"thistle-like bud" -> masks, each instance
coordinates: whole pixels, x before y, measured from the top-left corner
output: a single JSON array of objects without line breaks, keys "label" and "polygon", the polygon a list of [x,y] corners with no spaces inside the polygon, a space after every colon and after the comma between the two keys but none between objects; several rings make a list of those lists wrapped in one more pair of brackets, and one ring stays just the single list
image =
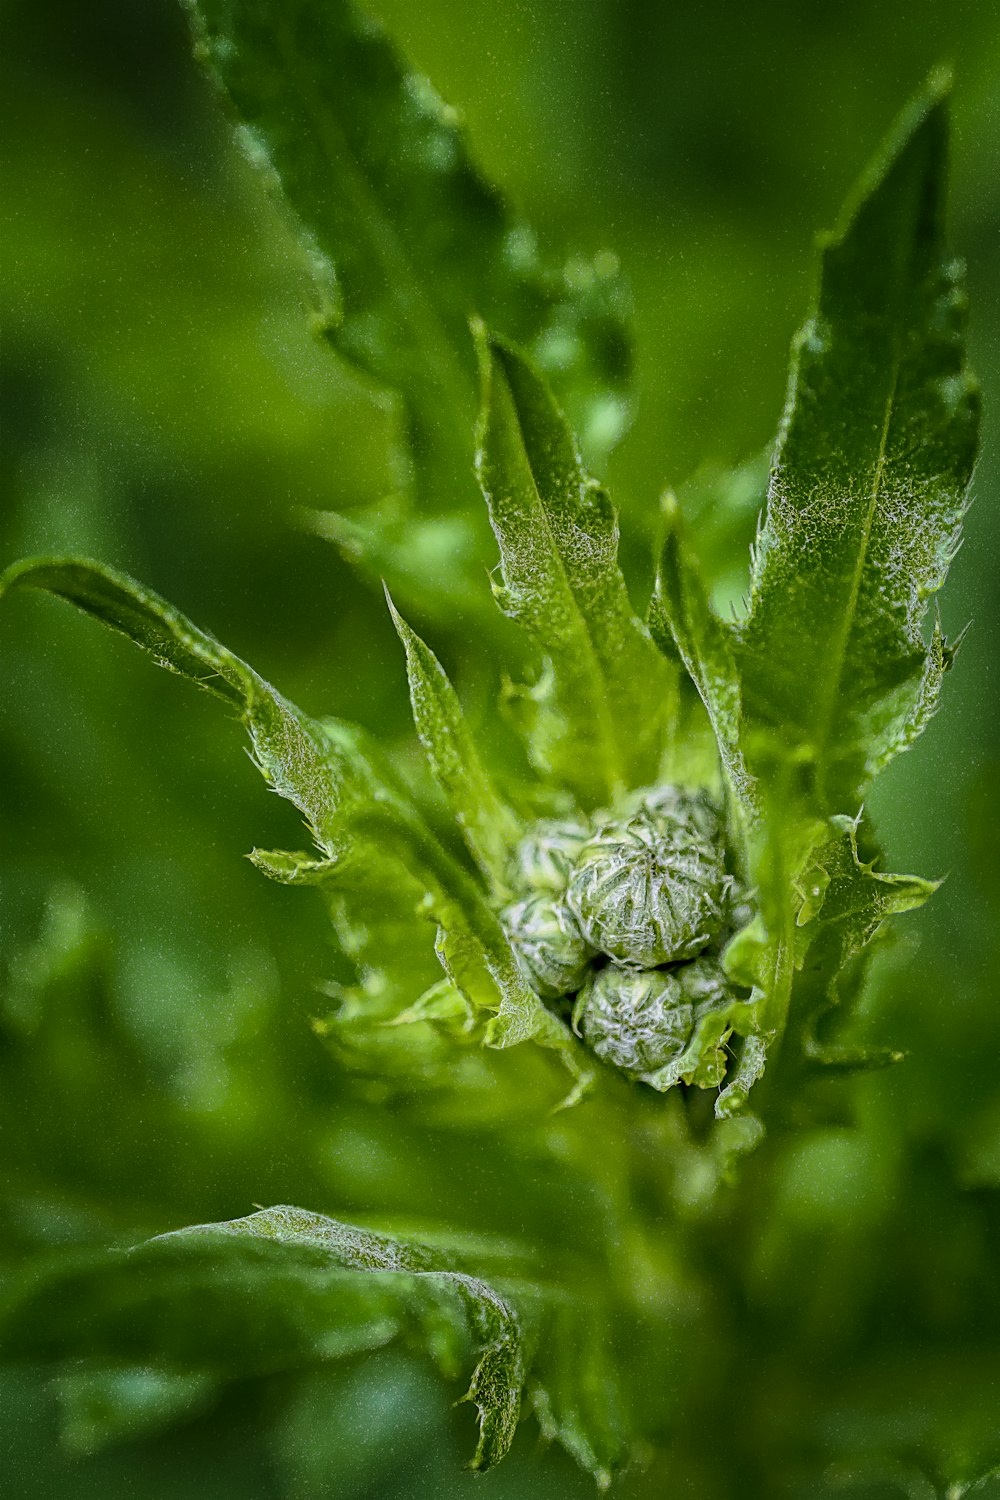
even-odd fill
[{"label": "thistle-like bud", "polygon": [[593,971],[576,998],[573,1014],[573,1027],[596,1055],[631,1078],[643,1080],[681,1055],[692,1036],[696,1020],[708,1009],[725,1003],[730,996],[725,975],[714,959],[702,958],[674,969],[641,971],[621,968],[613,963]]},{"label": "thistle-like bud", "polygon": [[645,813],[658,824],[667,825],[682,821],[708,842],[715,843],[722,839],[722,821],[718,806],[706,791],[680,787],[672,784],[664,784],[635,793],[627,805],[627,814]]},{"label": "thistle-like bud", "polygon": [[629,817],[607,822],[580,850],[567,890],[567,898],[584,936],[593,947],[624,964],[653,968],[690,959],[700,952],[725,923],[730,877],[725,873],[718,817],[706,795],[667,786],[648,794]]},{"label": "thistle-like bud", "polygon": [[594,951],[582,935],[572,913],[564,902],[545,895],[536,895],[508,906],[500,916],[521,969],[541,997],[553,999],[577,991],[587,974]]},{"label": "thistle-like bud", "polygon": [[565,891],[573,864],[582,848],[593,832],[592,828],[581,822],[566,820],[542,820],[535,824],[517,846],[514,857],[513,881],[516,887],[561,896]]}]

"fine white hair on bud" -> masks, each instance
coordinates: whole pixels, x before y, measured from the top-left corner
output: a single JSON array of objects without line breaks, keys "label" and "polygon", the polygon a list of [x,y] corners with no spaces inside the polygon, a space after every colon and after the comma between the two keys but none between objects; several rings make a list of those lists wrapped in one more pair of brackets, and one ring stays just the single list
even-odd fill
[{"label": "fine white hair on bud", "polygon": [[587,975],[595,951],[584,938],[570,909],[562,900],[539,894],[508,906],[501,915],[515,955],[522,970],[539,995],[546,999],[553,999],[577,991]]},{"label": "fine white hair on bud", "polygon": [[692,1037],[696,1021],[706,1009],[722,1005],[730,998],[725,974],[715,960],[703,957],[673,969],[647,971],[623,968],[613,962],[593,971],[577,996],[573,1012],[573,1027],[597,1056],[632,1079],[643,1081],[680,1056]]},{"label": "fine white hair on bud", "polygon": [[725,925],[731,876],[726,875],[718,814],[706,794],[665,786],[644,795],[630,815],[607,821],[579,851],[569,882],[566,898],[584,935],[594,948],[623,964],[650,969],[691,959],[705,948]]}]

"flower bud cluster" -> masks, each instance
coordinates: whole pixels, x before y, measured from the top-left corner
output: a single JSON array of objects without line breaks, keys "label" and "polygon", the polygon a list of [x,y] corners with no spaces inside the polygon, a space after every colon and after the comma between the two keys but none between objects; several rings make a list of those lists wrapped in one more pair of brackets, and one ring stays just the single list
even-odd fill
[{"label": "flower bud cluster", "polygon": [[535,990],[548,1002],[573,999],[572,1020],[579,1035],[603,1060],[634,1078],[644,1078],[676,1059],[685,1049],[704,1011],[726,1004],[731,994],[716,954],[733,929],[733,881],[725,867],[724,830],[718,808],[704,792],[665,785],[636,794],[622,810],[591,821],[543,821],[531,830],[515,852],[511,879],[521,895],[501,916],[520,966]]},{"label": "flower bud cluster", "polygon": [[622,964],[648,969],[693,958],[723,926],[729,885],[718,821],[706,798],[665,787],[646,800],[627,818],[608,821],[581,849],[570,878],[566,897],[585,935],[594,948]]}]

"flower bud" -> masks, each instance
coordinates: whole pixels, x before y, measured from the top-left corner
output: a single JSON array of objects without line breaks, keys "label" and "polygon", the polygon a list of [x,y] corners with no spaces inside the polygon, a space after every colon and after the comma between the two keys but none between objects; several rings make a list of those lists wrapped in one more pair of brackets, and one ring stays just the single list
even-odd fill
[{"label": "flower bud", "polygon": [[607,822],[580,850],[566,895],[582,932],[593,947],[624,964],[652,968],[693,958],[725,924],[729,878],[725,872],[717,815],[704,795],[667,787],[648,794],[631,817]]},{"label": "flower bud", "polygon": [[507,907],[501,917],[520,967],[540,996],[549,999],[576,992],[587,975],[593,951],[582,935],[572,913],[563,901],[543,895],[536,895]]},{"label": "flower bud", "polygon": [[708,1009],[725,1003],[729,996],[725,974],[714,960],[701,958],[673,969],[645,971],[621,968],[613,963],[592,972],[578,994],[573,1013],[573,1026],[595,1054],[633,1079],[643,1080],[681,1055],[692,1036],[696,1020]]},{"label": "flower bud", "polygon": [[516,887],[561,896],[565,891],[572,866],[580,850],[594,831],[584,823],[567,820],[543,820],[535,824],[519,844],[514,856],[513,881]]},{"label": "flower bud", "polygon": [[671,784],[665,784],[634,793],[628,808],[629,814],[646,813],[654,822],[667,828],[679,821],[710,843],[719,843],[723,836],[722,822],[718,806],[705,790],[684,788]]}]

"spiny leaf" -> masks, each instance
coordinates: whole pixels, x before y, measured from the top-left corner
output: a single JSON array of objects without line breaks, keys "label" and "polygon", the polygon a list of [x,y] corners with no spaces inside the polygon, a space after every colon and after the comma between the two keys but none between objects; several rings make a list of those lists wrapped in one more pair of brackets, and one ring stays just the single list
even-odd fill
[{"label": "spiny leaf", "polygon": [[717,1120],[730,1119],[742,1114],[746,1107],[750,1090],[763,1076],[767,1059],[767,1042],[763,1036],[753,1033],[746,1036],[738,1063],[727,1075],[726,1082],[715,1103],[714,1113]]},{"label": "spiny leaf", "polygon": [[837,969],[868,945],[888,916],[913,910],[924,904],[941,884],[916,876],[877,872],[874,860],[862,861],[858,848],[859,819],[833,818],[834,836],[819,849],[799,888],[801,903],[796,923],[801,929],[816,925],[811,941],[820,931],[825,939],[835,941],[838,949]]},{"label": "spiny leaf", "polygon": [[886,873],[874,869],[876,859],[863,860],[859,854],[858,841],[861,819],[833,818],[827,840],[818,847],[796,890],[800,903],[797,918],[797,966],[804,970],[812,1013],[803,1018],[803,1048],[810,1059],[825,1066],[851,1070],[881,1068],[900,1060],[901,1054],[893,1050],[820,1039],[819,1031],[836,1008],[848,1005],[861,991],[873,943],[889,917],[917,909],[938,889],[940,882],[909,875]]},{"label": "spiny leaf", "polygon": [[[349,955],[357,956],[359,941],[367,949],[372,934],[366,916],[371,910],[377,935],[387,928],[399,936],[388,952],[397,961],[375,971],[374,980],[379,992],[402,976],[408,995],[421,986],[413,982],[425,973],[407,957],[408,929],[393,918],[397,900],[438,923],[437,955],[448,977],[473,1009],[493,1012],[483,1034],[486,1045],[502,1049],[531,1039],[557,1051],[577,1082],[565,1104],[575,1103],[590,1082],[591,1073],[580,1065],[580,1050],[568,1028],[544,1007],[521,973],[502,925],[473,881],[428,835],[373,806],[352,815],[351,829],[364,838],[365,858],[354,862],[316,861],[284,851],[255,851],[255,864],[284,883],[329,886],[330,899],[335,903],[356,880],[362,897],[355,905],[364,916],[356,939],[348,922],[338,923],[338,932]],[[384,885],[385,862],[396,877]],[[414,909],[413,896],[419,894],[419,905]]]},{"label": "spiny leaf", "polygon": [[907,744],[933,707],[940,681],[944,648],[927,647],[920,632],[928,597],[940,588],[956,547],[977,444],[979,398],[964,362],[962,332],[965,304],[960,267],[945,256],[943,229],[947,126],[944,82],[936,77],[903,118],[880,165],[863,182],[855,206],[825,246],[817,310],[796,340],[789,394],[753,567],[749,616],[742,627],[740,655],[744,708],[753,724],[768,727],[811,767],[811,800],[821,813],[854,810],[863,785],[890,755]]},{"label": "spiny leaf", "polygon": [[46,591],[77,605],[151,654],[158,665],[188,678],[196,685],[240,706],[245,704],[250,687],[245,674],[250,670],[216,641],[162,599],[125,576],[85,558],[28,558],[12,565],[0,579],[0,592],[5,594],[21,587]]},{"label": "spiny leaf", "polygon": [[357,825],[374,844],[382,841],[387,850],[416,877],[424,888],[427,911],[447,932],[463,939],[480,955],[495,983],[495,1003],[498,1009],[506,1007],[523,1017],[525,1026],[530,1029],[529,1017],[541,1006],[521,976],[500,924],[475,881],[418,827],[403,827],[375,804],[359,815]]},{"label": "spiny leaf", "polygon": [[521,1334],[515,1310],[488,1283],[452,1268],[441,1254],[299,1209],[280,1206],[225,1223],[196,1226],[158,1237],[129,1252],[111,1252],[34,1271],[12,1290],[0,1312],[0,1350],[8,1359],[102,1358],[236,1378],[304,1367],[316,1360],[334,1360],[385,1344],[402,1335],[415,1336],[447,1377],[459,1375],[469,1340],[476,1360],[467,1396],[480,1410],[480,1435],[472,1467],[486,1470],[504,1457],[516,1429],[524,1380]]},{"label": "spiny leaf", "polygon": [[[797,1066],[803,1053],[814,1062],[844,1070],[881,1068],[901,1059],[897,1051],[818,1039],[818,1029],[838,1006],[848,1010],[861,991],[873,945],[889,917],[920,907],[940,884],[914,876],[884,873],[875,869],[876,858],[862,859],[857,848],[861,820],[838,816],[825,824],[797,825],[793,812],[786,821],[772,808],[770,841],[760,843],[763,858],[777,864],[780,882],[772,877],[762,892],[767,917],[760,915],[731,941],[723,960],[727,972],[739,983],[752,986],[761,1034],[768,1046],[783,1032],[794,990]],[[793,797],[779,794],[775,800],[792,810]],[[796,847],[791,833],[797,826],[802,837]],[[783,894],[776,886],[788,882]]]},{"label": "spiny leaf", "polygon": [[0,582],[0,589],[36,588],[59,595],[126,636],[152,655],[157,664],[177,672],[236,706],[249,735],[254,759],[271,786],[303,812],[321,857],[255,852],[256,865],[273,878],[295,884],[320,883],[325,887],[332,917],[343,948],[360,967],[363,982],[375,992],[409,982],[414,987],[399,996],[402,1004],[432,979],[434,965],[426,920],[416,914],[425,890],[378,846],[368,846],[358,858],[358,830],[351,825],[353,812],[375,800],[399,821],[420,821],[373,745],[360,728],[338,721],[309,719],[239,658],[158,596],[133,580],[101,565],[78,559],[28,560],[12,567]]},{"label": "spiny leaf", "polygon": [[[185,0],[194,25],[196,48],[240,121],[248,154],[283,195],[300,229],[315,279],[319,325],[348,362],[400,395],[422,512],[449,510],[463,516],[462,535],[423,584],[428,595],[475,559],[467,439],[475,409],[475,370],[467,321],[475,312],[527,345],[553,377],[591,456],[599,459],[615,444],[627,421],[630,350],[623,323],[624,297],[615,256],[553,264],[542,257],[531,229],[514,215],[473,163],[458,115],[440,100],[427,80],[409,71],[377,24],[345,0]],[[367,527],[350,540],[365,553]]]},{"label": "spiny leaf", "polygon": [[647,783],[654,778],[676,690],[676,677],[633,612],[617,560],[618,520],[606,495],[584,471],[569,428],[541,379],[511,344],[480,331],[484,397],[476,467],[501,553],[502,587],[496,590],[501,608],[531,632],[548,668],[519,702],[531,754],[538,767],[571,790],[587,808],[611,800],[625,788]]},{"label": "spiny leaf", "polygon": [[[277,1205],[231,1221],[191,1226],[159,1236],[133,1249],[59,1257],[36,1265],[9,1286],[0,1308],[0,1358],[63,1364],[74,1430],[87,1445],[112,1440],[134,1419],[162,1427],[209,1400],[223,1381],[310,1369],[405,1338],[424,1350],[446,1379],[457,1380],[472,1366],[466,1397],[479,1411],[480,1433],[471,1468],[485,1470],[502,1460],[514,1437],[527,1384],[544,1434],[562,1443],[603,1489],[623,1457],[624,1442],[614,1374],[605,1363],[603,1312],[565,1288],[525,1278],[525,1253],[517,1246],[465,1245],[461,1253],[370,1230],[296,1207]],[[489,1281],[476,1269],[485,1258]]]},{"label": "spiny leaf", "polygon": [[[303,811],[323,858],[316,860],[298,854],[257,852],[256,864],[274,878],[294,884],[318,884],[328,889],[339,937],[377,988],[411,981],[410,1000],[430,982],[418,959],[414,964],[406,951],[414,936],[410,916],[417,910],[440,927],[451,941],[476,957],[480,973],[489,976],[486,996],[477,985],[466,998],[495,1012],[484,1034],[488,1045],[506,1048],[531,1038],[557,1050],[577,1080],[571,1099],[577,1098],[589,1075],[580,1072],[575,1041],[565,1025],[544,1008],[523,977],[502,927],[476,882],[433,837],[358,728],[333,720],[310,720],[239,659],[150,591],[112,570],[78,560],[43,560],[19,564],[0,579],[0,591],[33,586],[61,595],[143,646],[160,663],[220,692],[216,678],[229,688],[251,737],[255,760],[273,788]],[[392,936],[387,953],[373,949],[373,931]]]},{"label": "spiny leaf", "polygon": [[387,597],[392,618],[405,650],[411,703],[415,724],[433,774],[449,804],[468,847],[496,893],[505,893],[511,854],[522,833],[520,821],[499,796],[481,761],[457,696],[439,660],[397,612],[387,592]]}]

